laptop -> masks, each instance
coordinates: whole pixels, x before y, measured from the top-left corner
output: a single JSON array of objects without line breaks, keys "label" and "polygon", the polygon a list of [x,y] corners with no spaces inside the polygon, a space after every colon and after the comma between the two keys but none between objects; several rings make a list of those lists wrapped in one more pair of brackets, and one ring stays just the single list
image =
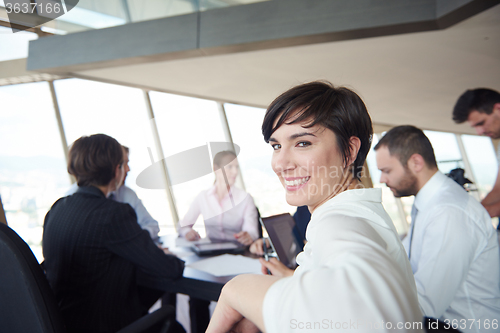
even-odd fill
[{"label": "laptop", "polygon": [[295,259],[298,253],[302,251],[303,244],[300,244],[294,231],[297,227],[293,218],[289,213],[286,213],[260,219],[263,227],[267,232],[270,240],[271,246],[281,262],[288,267],[293,269],[296,267],[296,263]]}]

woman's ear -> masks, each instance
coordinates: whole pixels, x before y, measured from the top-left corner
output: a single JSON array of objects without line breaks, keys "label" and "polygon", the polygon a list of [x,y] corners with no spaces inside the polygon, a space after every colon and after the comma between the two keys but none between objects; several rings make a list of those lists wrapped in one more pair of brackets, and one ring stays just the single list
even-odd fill
[{"label": "woman's ear", "polygon": [[355,136],[353,136],[349,139],[350,151],[349,160],[347,164],[347,165],[351,165],[356,160],[359,150],[361,146],[361,142],[359,138]]}]

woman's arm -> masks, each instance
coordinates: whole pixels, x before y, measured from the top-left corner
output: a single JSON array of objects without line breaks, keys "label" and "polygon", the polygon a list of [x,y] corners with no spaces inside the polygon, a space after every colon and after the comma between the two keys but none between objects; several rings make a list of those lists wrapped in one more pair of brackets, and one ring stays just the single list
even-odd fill
[{"label": "woman's arm", "polygon": [[[264,298],[271,285],[280,278],[272,276],[246,274],[237,276],[227,283],[223,288],[213,315],[206,333],[215,333],[228,332],[236,325],[241,322],[244,317],[257,326],[261,331],[265,332],[262,310]],[[246,326],[248,330],[252,330]]]},{"label": "woman's arm", "polygon": [[187,238],[187,234],[193,235],[193,232],[197,234],[192,228],[192,227],[201,213],[200,202],[202,199],[203,191],[193,201],[184,217],[178,222],[180,227],[179,231],[179,235]]}]

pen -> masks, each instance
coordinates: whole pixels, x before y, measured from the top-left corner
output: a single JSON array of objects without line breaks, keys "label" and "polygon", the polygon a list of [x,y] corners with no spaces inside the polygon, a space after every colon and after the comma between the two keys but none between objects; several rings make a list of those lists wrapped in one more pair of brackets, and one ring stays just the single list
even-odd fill
[{"label": "pen", "polygon": [[[270,261],[269,260],[267,245],[266,240],[267,239],[263,238],[263,246],[264,258],[266,261]],[[267,269],[267,273],[268,275],[272,275],[269,269]]]}]

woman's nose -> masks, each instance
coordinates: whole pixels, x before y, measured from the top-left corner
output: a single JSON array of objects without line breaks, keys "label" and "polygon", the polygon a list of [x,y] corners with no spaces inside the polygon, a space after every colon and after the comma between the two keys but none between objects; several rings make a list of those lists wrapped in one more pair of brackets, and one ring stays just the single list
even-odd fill
[{"label": "woman's nose", "polygon": [[278,175],[287,170],[293,169],[294,165],[292,161],[292,157],[290,153],[283,149],[282,149],[278,152],[273,154],[272,161],[272,167],[274,172]]}]

